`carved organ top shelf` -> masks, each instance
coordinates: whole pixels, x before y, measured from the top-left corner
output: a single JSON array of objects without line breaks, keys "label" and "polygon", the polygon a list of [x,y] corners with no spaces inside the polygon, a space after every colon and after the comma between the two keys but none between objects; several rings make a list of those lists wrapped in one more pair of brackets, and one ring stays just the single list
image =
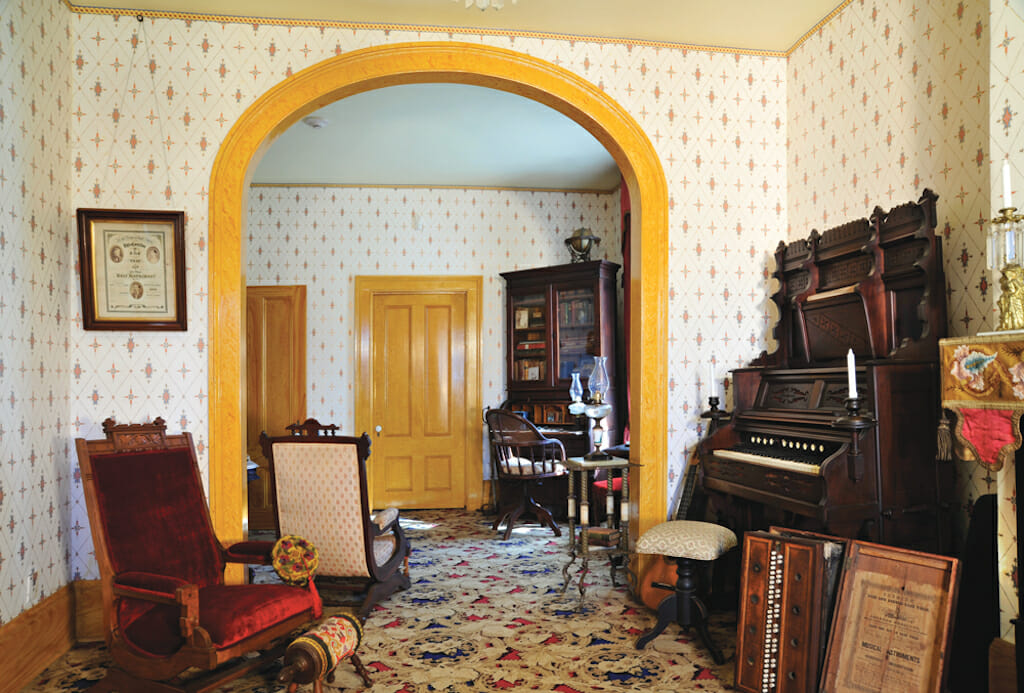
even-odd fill
[{"label": "carved organ top shelf", "polygon": [[794,368],[840,361],[851,347],[859,359],[938,360],[937,339],[945,334],[946,314],[941,248],[934,234],[937,195],[926,189],[919,202],[904,204],[886,212],[877,206],[869,219],[859,219],[791,243],[780,243],[776,251],[778,291],[772,296],[780,317],[773,334],[780,347],[770,355],[763,354],[753,365]]}]

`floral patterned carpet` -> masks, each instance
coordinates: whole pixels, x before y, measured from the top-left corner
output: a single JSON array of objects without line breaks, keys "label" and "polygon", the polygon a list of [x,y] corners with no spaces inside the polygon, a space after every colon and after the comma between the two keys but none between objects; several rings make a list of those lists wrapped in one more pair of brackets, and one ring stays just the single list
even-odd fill
[{"label": "floral patterned carpet", "polygon": [[[633,647],[636,637],[655,623],[654,612],[631,599],[624,586],[613,587],[606,559],[592,559],[581,611],[577,583],[561,594],[568,547],[567,531],[560,539],[534,525],[516,529],[509,541],[501,541],[483,514],[460,511],[405,511],[402,518],[413,548],[410,563],[412,588],[384,600],[368,618],[359,655],[372,677],[372,689],[365,689],[349,661],[339,664],[333,687],[347,690],[371,690],[375,693],[418,693],[428,691],[551,691],[562,693],[601,691],[673,692],[683,690],[732,691],[736,613],[713,613],[711,633],[728,659],[724,665],[716,666],[693,631],[684,634],[674,623],[640,652]],[[23,692],[53,693],[84,690],[101,677],[109,660],[103,646],[81,646],[56,662]],[[239,693],[275,693],[286,689],[275,681],[276,669],[236,681],[221,690]]]}]

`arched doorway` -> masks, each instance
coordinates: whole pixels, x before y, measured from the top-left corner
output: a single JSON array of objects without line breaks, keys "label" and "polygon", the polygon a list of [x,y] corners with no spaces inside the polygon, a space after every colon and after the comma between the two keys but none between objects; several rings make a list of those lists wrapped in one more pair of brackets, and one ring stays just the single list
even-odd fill
[{"label": "arched doorway", "polygon": [[244,452],[243,354],[244,314],[243,238],[245,201],[250,169],[273,139],[301,118],[333,101],[371,89],[407,83],[448,82],[478,85],[511,92],[538,101],[572,118],[603,144],[617,162],[632,200],[630,381],[633,412],[631,427],[634,455],[644,465],[631,476],[631,498],[636,518],[635,531],[642,531],[665,518],[667,454],[667,187],[661,164],[646,134],[629,114],[597,87],[561,67],[520,53],[476,44],[422,42],[373,47],[338,56],[307,68],[271,88],[240,116],[221,146],[211,175],[209,219],[210,365],[210,434],[209,489],[211,512],[217,534],[225,541],[241,538],[246,496],[241,468]]}]

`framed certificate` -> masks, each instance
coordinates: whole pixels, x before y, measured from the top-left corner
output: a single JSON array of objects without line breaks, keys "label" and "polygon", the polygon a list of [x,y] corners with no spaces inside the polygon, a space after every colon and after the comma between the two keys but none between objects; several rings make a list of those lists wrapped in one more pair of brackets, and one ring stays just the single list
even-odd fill
[{"label": "framed certificate", "polygon": [[84,330],[186,330],[184,239],[184,212],[98,209],[79,209],[77,215]]},{"label": "framed certificate", "polygon": [[944,688],[959,581],[959,561],[954,558],[854,540],[849,546],[844,565],[823,676],[818,690],[840,693],[940,693]]}]

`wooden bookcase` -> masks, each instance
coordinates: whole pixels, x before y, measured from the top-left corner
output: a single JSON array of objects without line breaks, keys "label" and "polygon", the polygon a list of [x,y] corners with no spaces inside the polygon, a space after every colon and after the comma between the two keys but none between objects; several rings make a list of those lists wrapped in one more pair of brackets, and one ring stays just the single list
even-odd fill
[{"label": "wooden bookcase", "polygon": [[605,421],[609,446],[621,442],[617,378],[616,342],[618,326],[617,276],[619,265],[605,261],[591,261],[502,273],[507,285],[507,398],[504,407],[524,412],[545,434],[562,440],[569,456],[578,456],[590,451],[588,419],[569,414],[571,374],[575,370],[580,371],[585,400],[589,398],[587,383],[596,356],[605,356],[610,385],[606,400],[613,404],[613,412]]}]

